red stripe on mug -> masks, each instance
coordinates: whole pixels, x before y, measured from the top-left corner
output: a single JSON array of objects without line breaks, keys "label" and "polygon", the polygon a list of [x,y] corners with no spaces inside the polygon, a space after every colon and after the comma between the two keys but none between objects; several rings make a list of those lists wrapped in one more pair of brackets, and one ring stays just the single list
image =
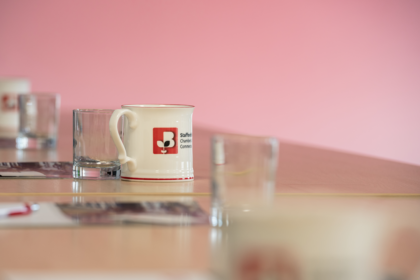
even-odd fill
[{"label": "red stripe on mug", "polygon": [[187,180],[194,179],[194,177],[178,178],[139,178],[127,177],[121,176],[122,179],[139,180],[150,180],[154,181],[159,180],[157,181],[163,180],[161,181],[170,180]]}]

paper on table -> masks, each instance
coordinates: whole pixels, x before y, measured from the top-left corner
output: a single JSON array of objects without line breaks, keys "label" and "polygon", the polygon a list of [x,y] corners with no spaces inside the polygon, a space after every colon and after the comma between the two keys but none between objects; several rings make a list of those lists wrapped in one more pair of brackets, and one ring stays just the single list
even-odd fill
[{"label": "paper on table", "polygon": [[196,201],[183,202],[173,201],[147,201],[145,202],[121,202],[109,203],[101,202],[73,203],[57,204],[64,214],[81,224],[87,225],[92,224],[147,224],[172,225],[184,225],[207,224],[209,220],[208,216]]},{"label": "paper on table", "polygon": [[0,177],[5,179],[9,178],[65,178],[72,178],[72,174],[73,162],[0,162]]},{"label": "paper on table", "polygon": [[[0,228],[5,227],[24,227],[31,226],[29,227],[48,226],[76,226],[77,222],[74,221],[62,213],[60,209],[53,203],[39,203],[39,209],[31,214],[26,215],[14,216],[0,219]],[[23,203],[0,203],[0,208],[15,207]]]},{"label": "paper on table", "polygon": [[[154,201],[150,202],[124,202],[112,203],[98,202],[76,203],[38,203],[39,209],[29,214],[16,216],[5,217],[0,220],[0,228],[5,227],[54,227],[88,225],[110,225],[135,224],[174,225],[195,225],[208,223],[208,216],[195,201],[183,202],[173,202],[169,201],[159,202]],[[26,205],[23,203],[0,203],[0,209],[10,209]]]},{"label": "paper on table", "polygon": [[33,171],[24,171],[22,172],[0,172],[0,177],[41,177],[45,178],[46,176],[43,174],[39,172]]},{"label": "paper on table", "polygon": [[54,272],[40,271],[29,272],[15,271],[4,271],[3,274],[8,280],[54,280],[58,279],[65,280],[75,279],[82,280],[112,280],[116,279],[123,280],[141,280],[145,279],[150,280],[168,280],[172,279],[185,280],[208,280],[217,279],[205,272],[187,272],[183,273],[181,272],[172,274],[157,271],[143,272],[145,271],[133,272],[108,272],[106,273],[97,271],[87,272],[83,271],[79,272],[71,271]]}]

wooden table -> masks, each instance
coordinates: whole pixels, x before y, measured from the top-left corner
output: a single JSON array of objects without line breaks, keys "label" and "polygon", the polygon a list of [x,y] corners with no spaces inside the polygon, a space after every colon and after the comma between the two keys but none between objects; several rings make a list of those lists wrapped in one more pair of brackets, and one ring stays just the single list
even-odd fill
[{"label": "wooden table", "polygon": [[[74,271],[128,272],[133,271],[208,271],[210,263],[211,238],[215,229],[207,226],[178,227],[156,226],[54,228],[0,228],[0,272],[21,271],[31,273],[35,271],[63,272]],[[276,202],[285,205],[304,203],[308,207],[327,200],[331,202],[348,204],[355,207],[375,208],[384,211],[394,212],[403,209],[412,213],[420,213],[420,167],[411,165],[289,143],[281,142],[276,190]],[[208,212],[210,208],[210,137],[215,132],[198,127],[194,127],[194,157],[195,181],[189,184],[147,183],[116,181],[58,179],[1,179],[0,184],[0,202],[26,201],[35,202],[71,202],[75,199],[86,201],[196,200]],[[12,149],[0,149],[0,161],[72,161],[71,134],[63,133],[57,151],[20,151]]]}]

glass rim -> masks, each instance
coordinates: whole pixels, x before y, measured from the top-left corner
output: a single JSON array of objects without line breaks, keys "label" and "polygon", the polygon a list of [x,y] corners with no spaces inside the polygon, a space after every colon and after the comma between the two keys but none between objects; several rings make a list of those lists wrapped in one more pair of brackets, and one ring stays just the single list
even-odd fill
[{"label": "glass rim", "polygon": [[111,113],[115,111],[115,109],[73,109],[73,112],[88,113]]},{"label": "glass rim", "polygon": [[56,97],[61,95],[57,93],[41,92],[29,92],[27,93],[20,93],[19,92],[18,97],[27,97],[31,96],[40,97]]}]

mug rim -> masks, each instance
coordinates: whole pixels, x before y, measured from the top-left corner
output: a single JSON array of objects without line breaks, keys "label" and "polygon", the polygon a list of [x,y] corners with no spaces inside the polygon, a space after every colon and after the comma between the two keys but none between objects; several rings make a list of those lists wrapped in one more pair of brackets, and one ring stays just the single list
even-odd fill
[{"label": "mug rim", "polygon": [[195,108],[195,106],[194,105],[178,104],[130,104],[128,105],[121,105],[121,107],[131,107],[149,109],[159,109],[170,108],[174,109],[181,108]]}]

